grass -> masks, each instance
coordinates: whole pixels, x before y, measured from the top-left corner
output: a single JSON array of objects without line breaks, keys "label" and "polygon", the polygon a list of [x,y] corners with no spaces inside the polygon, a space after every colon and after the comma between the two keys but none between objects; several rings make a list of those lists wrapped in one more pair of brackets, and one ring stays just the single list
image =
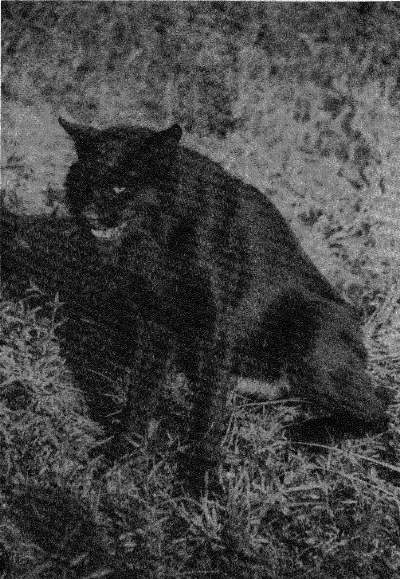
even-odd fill
[{"label": "grass", "polygon": [[378,384],[391,387],[396,395],[388,434],[316,446],[291,442],[286,434],[298,407],[280,403],[252,403],[236,394],[231,394],[219,476],[220,491],[195,501],[178,486],[174,472],[181,447],[178,437],[151,423],[145,437],[131,439],[128,453],[109,467],[100,456],[105,434],[89,417],[85,403],[60,355],[56,332],[60,318],[57,300],[40,312],[24,296],[0,302],[0,578],[161,578],[196,577],[291,578],[386,578],[400,576],[399,393],[400,310],[399,305],[399,157],[398,124],[399,8],[393,3],[377,3],[363,13],[359,4],[202,3],[4,2],[2,27],[3,185],[7,200],[13,199],[20,213],[64,212],[62,182],[74,154],[55,118],[64,108],[82,122],[106,125],[122,123],[164,126],[177,121],[185,128],[185,143],[218,160],[229,170],[267,193],[292,225],[308,253],[336,287],[363,310],[371,373]]},{"label": "grass", "polygon": [[206,494],[198,502],[181,490],[174,475],[181,444],[174,434],[165,445],[165,434],[151,424],[146,437],[131,439],[128,453],[110,467],[103,463],[98,451],[104,438],[100,428],[89,419],[79,391],[74,388],[54,336],[57,316],[44,317],[25,302],[1,302],[2,351],[0,359],[1,465],[1,508],[0,539],[13,577],[213,577],[393,577],[400,572],[399,510],[400,506],[399,418],[394,412],[390,432],[379,436],[324,445],[291,442],[285,435],[285,426],[292,424],[297,409],[283,404],[252,403],[232,393],[228,408],[229,417],[222,448],[223,461],[219,470],[220,493]]}]

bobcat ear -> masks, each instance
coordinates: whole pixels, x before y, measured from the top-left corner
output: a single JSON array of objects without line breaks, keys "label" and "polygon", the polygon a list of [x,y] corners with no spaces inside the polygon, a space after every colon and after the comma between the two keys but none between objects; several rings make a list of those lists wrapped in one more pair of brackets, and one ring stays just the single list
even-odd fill
[{"label": "bobcat ear", "polygon": [[144,149],[150,148],[150,153],[147,159],[151,159],[152,163],[163,169],[163,173],[170,171],[174,165],[177,157],[178,149],[178,145],[182,135],[182,128],[177,124],[175,124],[170,127],[154,134],[149,138]]},{"label": "bobcat ear", "polygon": [[94,137],[98,131],[97,129],[91,127],[87,127],[67,120],[60,116],[58,119],[59,123],[70,136],[71,136],[75,143],[84,141],[88,141]]},{"label": "bobcat ear", "polygon": [[182,131],[181,127],[177,124],[173,124],[172,126],[158,133],[157,134],[154,139],[155,142],[163,145],[168,144],[172,146],[177,146],[182,136]]}]

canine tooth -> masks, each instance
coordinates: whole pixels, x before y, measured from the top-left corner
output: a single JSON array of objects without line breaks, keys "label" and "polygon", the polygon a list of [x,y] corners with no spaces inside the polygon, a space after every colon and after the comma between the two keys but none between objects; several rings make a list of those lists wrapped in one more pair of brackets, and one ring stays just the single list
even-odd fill
[{"label": "canine tooth", "polygon": [[123,223],[117,226],[104,229],[91,229],[91,231],[92,235],[99,239],[109,239],[118,238],[122,231],[126,228],[127,224],[126,222]]},{"label": "canine tooth", "polygon": [[106,235],[104,231],[102,230],[91,229],[91,232],[94,237],[99,238],[104,238]]}]

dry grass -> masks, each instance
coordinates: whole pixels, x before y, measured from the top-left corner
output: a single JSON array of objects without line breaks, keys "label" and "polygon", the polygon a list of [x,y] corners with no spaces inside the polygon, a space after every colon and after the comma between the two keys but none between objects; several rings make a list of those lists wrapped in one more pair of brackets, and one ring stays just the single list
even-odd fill
[{"label": "dry grass", "polygon": [[3,9],[3,184],[6,196],[24,204],[27,211],[64,211],[62,182],[73,153],[55,119],[62,108],[85,122],[165,125],[176,120],[186,128],[185,142],[221,162],[225,167],[268,193],[292,225],[309,254],[332,282],[364,310],[371,371],[378,383],[391,387],[398,397],[392,407],[389,433],[330,445],[291,444],[284,429],[291,424],[297,408],[280,404],[251,404],[237,395],[231,398],[220,475],[220,492],[194,502],[176,485],[175,471],[180,441],[151,425],[145,438],[132,440],[130,453],[110,468],[101,462],[102,430],[88,418],[86,408],[60,356],[55,332],[58,316],[33,311],[26,302],[1,301],[0,404],[0,578],[200,577],[287,578],[385,578],[400,576],[399,393],[400,330],[399,307],[399,151],[398,126],[399,9],[392,3],[379,3],[363,16],[356,4],[294,5],[251,3],[126,3],[8,2]]},{"label": "dry grass", "polygon": [[[400,542],[399,527],[400,485],[399,450],[400,428],[397,414],[387,434],[329,445],[289,442],[284,428],[292,423],[297,409],[283,404],[251,403],[233,394],[227,407],[230,415],[223,444],[223,461],[219,471],[220,491],[196,501],[181,490],[174,475],[180,442],[171,435],[166,446],[165,437],[154,424],[143,439],[132,439],[129,453],[110,468],[91,456],[101,447],[101,430],[88,419],[80,395],[73,387],[54,337],[54,319],[43,318],[23,304],[2,301],[2,353],[0,358],[1,466],[2,478],[0,539],[14,577],[199,577],[203,576],[234,577],[341,577],[345,568],[347,577],[393,577],[400,572]],[[389,359],[374,357],[373,367],[389,369]]]}]

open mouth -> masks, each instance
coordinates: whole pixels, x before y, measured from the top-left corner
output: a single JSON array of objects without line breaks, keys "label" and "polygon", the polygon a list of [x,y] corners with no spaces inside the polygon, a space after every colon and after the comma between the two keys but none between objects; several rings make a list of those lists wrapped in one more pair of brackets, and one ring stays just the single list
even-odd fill
[{"label": "open mouth", "polygon": [[114,241],[119,239],[127,225],[126,220],[119,224],[117,216],[111,215],[103,217],[93,206],[89,206],[83,213],[84,218],[90,229],[92,235],[98,239],[110,241]]},{"label": "open mouth", "polygon": [[113,227],[101,227],[97,226],[93,228],[91,228],[91,232],[93,236],[100,240],[113,241],[120,239],[123,233],[127,226],[127,222],[123,222],[123,223]]},{"label": "open mouth", "polygon": [[108,191],[107,199],[104,208],[101,204],[100,208],[94,203],[89,204],[85,209],[83,214],[93,236],[100,240],[114,241],[119,239],[127,226],[127,221],[120,222],[121,213],[112,209],[112,206],[117,203],[120,208],[123,204],[123,196],[126,191],[126,187],[113,187],[111,191]]}]

